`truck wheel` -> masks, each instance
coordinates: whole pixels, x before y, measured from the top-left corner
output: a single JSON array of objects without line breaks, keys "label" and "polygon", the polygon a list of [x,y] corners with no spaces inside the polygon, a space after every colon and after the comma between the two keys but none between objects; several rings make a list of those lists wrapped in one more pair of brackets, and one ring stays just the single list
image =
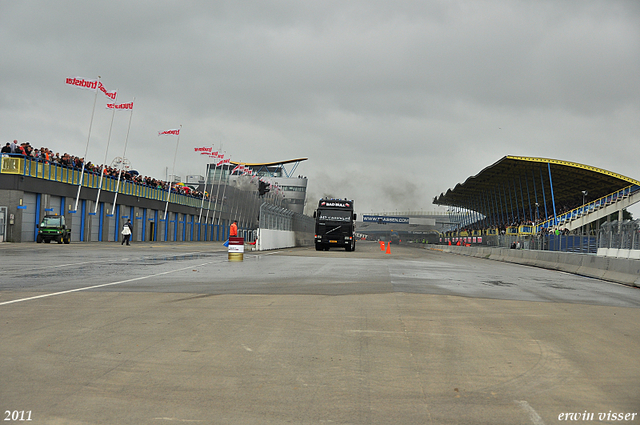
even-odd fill
[{"label": "truck wheel", "polygon": [[70,242],[70,235],[66,236],[63,240],[64,244],[69,244]]},{"label": "truck wheel", "polygon": [[63,242],[63,237],[60,235],[56,237],[56,241],[58,244],[62,244]]},{"label": "truck wheel", "polygon": [[42,243],[43,241],[43,239],[41,235],[39,233],[36,238],[36,242],[38,243]]},{"label": "truck wheel", "polygon": [[352,247],[350,245],[346,245],[348,246],[345,246],[345,251],[348,252],[352,251]]}]

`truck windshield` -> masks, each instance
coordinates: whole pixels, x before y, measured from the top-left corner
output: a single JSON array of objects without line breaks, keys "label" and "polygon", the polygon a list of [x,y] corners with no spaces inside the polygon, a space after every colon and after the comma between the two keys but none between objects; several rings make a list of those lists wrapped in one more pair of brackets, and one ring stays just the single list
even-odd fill
[{"label": "truck windshield", "polygon": [[318,219],[321,221],[347,222],[351,222],[351,211],[341,210],[319,210],[318,215]]}]

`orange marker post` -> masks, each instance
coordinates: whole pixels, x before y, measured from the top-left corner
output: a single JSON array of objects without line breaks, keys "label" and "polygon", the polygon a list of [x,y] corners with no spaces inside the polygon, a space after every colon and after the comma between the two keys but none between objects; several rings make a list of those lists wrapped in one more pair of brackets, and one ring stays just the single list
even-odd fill
[{"label": "orange marker post", "polygon": [[390,241],[387,243],[386,254],[390,254],[391,253],[390,250],[391,241]]}]

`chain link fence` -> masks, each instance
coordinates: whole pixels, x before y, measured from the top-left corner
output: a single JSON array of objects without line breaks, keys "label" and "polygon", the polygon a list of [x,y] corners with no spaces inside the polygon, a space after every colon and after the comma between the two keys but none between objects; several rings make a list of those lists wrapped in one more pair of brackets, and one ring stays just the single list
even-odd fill
[{"label": "chain link fence", "polygon": [[554,251],[597,254],[598,248],[624,249],[633,250],[640,250],[640,220],[628,220],[623,222],[613,221],[603,223],[598,231],[588,235],[584,234],[575,234],[557,233],[530,235],[485,235],[482,239],[482,245],[506,248]]},{"label": "chain link fence", "polygon": [[640,220],[628,220],[620,223],[616,221],[604,223],[601,227],[598,237],[598,248],[611,248],[636,250],[640,249]]}]

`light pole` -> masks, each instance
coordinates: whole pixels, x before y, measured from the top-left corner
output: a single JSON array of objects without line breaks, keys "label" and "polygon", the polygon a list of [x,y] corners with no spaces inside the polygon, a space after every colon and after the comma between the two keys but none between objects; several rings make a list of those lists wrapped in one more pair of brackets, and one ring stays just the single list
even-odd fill
[{"label": "light pole", "polygon": [[[585,216],[586,214],[585,205],[586,197],[588,193],[588,191],[586,190],[582,190],[583,200],[582,209],[582,213],[583,227],[582,225],[583,230],[582,234],[584,235],[586,232]],[[582,246],[584,242],[584,238],[580,238],[582,239],[581,248],[581,253],[582,251]]]}]

